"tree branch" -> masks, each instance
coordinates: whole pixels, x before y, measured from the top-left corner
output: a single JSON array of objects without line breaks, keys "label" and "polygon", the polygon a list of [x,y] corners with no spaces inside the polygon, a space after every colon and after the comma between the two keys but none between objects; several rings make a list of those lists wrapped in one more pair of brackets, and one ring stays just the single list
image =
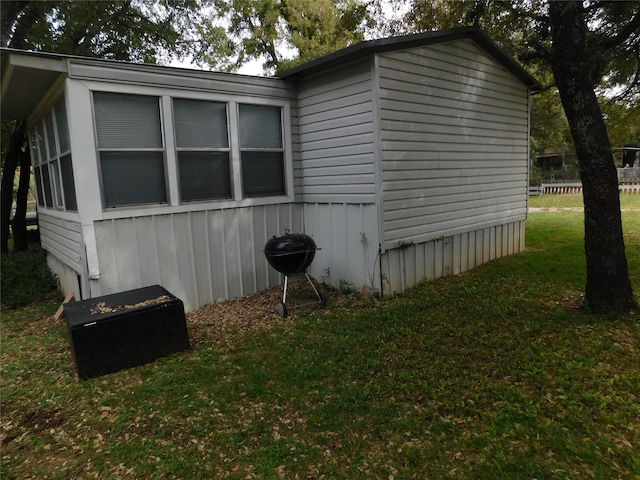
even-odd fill
[{"label": "tree branch", "polygon": [[101,32],[105,25],[107,25],[124,15],[131,5],[132,0],[126,0],[119,8],[100,24],[92,23],[81,40],[75,44],[76,52],[73,53],[82,53],[81,48],[88,48],[87,45]]},{"label": "tree branch", "polygon": [[522,54],[518,56],[520,60],[524,63],[534,60],[541,59],[549,61],[551,57],[551,52],[538,38],[534,37],[530,37],[525,40],[525,44],[531,49],[526,53]]},{"label": "tree branch", "polygon": [[612,48],[620,45],[625,42],[628,38],[637,33],[640,29],[640,12],[635,17],[630,20],[622,29],[622,30],[608,40],[603,43],[603,47],[606,49]]},{"label": "tree branch", "polygon": [[15,1],[2,1],[0,4],[0,44],[4,47],[8,46],[12,36],[13,29],[17,27],[17,22],[27,5],[25,2]]},{"label": "tree branch", "polygon": [[640,85],[640,53],[637,48],[636,51],[637,60],[638,60],[635,73],[633,78],[631,81],[621,93],[613,97],[612,101],[622,100],[628,96],[634,89]]},{"label": "tree branch", "polygon": [[27,50],[33,47],[32,43],[29,39],[31,36],[32,30],[36,22],[45,21],[45,14],[53,8],[53,5],[48,2],[29,2],[28,4],[17,17],[13,33],[7,41],[6,47],[18,49]]}]

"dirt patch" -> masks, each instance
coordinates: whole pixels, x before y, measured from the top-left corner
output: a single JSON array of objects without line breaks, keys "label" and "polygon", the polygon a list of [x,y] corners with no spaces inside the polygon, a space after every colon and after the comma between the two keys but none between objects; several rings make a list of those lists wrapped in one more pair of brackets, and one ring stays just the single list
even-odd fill
[{"label": "dirt patch", "polygon": [[52,428],[56,428],[64,423],[65,421],[64,415],[58,410],[49,411],[45,410],[34,410],[25,413],[20,422],[20,426],[36,432],[40,432]]},{"label": "dirt patch", "polygon": [[[19,413],[18,421],[16,422],[6,418],[0,423],[1,428],[0,439],[0,443],[4,446],[9,444],[21,435],[24,436],[29,433],[33,433],[37,434],[57,428],[65,423],[66,419],[63,413],[58,410],[29,410],[23,411],[19,405],[17,409],[11,408],[11,406],[3,405],[3,409],[5,412],[9,411]],[[9,418],[14,417],[14,415],[10,415]]]},{"label": "dirt patch", "polygon": [[[308,313],[316,315],[322,315],[328,310],[320,302],[306,280],[289,283],[286,301],[288,313],[286,317],[279,316],[277,306],[283,299],[283,286],[273,287],[257,293],[229,300],[221,300],[204,306],[186,315],[189,327],[206,328],[209,332],[261,330],[268,330],[278,325],[284,325],[294,323],[301,313]],[[363,305],[368,302],[375,301],[373,297],[365,298],[358,293],[351,293],[321,285],[316,285],[317,290],[326,296],[328,301],[328,307],[339,306],[344,306],[348,303]]]}]

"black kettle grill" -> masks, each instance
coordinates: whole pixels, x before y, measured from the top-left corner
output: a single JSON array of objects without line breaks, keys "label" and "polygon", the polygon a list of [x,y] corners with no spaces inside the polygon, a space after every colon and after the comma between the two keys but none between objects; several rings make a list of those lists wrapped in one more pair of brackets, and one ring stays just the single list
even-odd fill
[{"label": "black kettle grill", "polygon": [[264,248],[264,254],[269,264],[276,270],[285,275],[284,289],[282,302],[277,305],[278,312],[281,316],[286,317],[288,312],[286,301],[288,278],[290,276],[303,274],[308,281],[316,295],[319,304],[323,306],[327,303],[326,297],[317,290],[306,271],[306,270],[312,262],[318,249],[314,241],[310,236],[300,233],[296,234],[286,233],[285,235],[275,236],[268,241]]}]

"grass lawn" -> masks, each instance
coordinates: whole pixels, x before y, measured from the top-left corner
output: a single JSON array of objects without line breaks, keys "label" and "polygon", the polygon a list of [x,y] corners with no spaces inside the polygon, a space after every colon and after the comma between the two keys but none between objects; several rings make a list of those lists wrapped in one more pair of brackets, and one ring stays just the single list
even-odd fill
[{"label": "grass lawn", "polygon": [[[581,194],[573,194],[571,195],[555,195],[533,196],[529,197],[530,206],[540,208],[583,208],[583,198]],[[640,210],[640,196],[636,193],[632,194],[624,193],[620,195],[621,210]]]},{"label": "grass lawn", "polygon": [[[19,310],[2,311],[2,406],[2,478],[160,478],[501,479],[640,479],[640,311],[615,319],[587,315],[579,309],[585,277],[582,238],[582,213],[569,209],[582,204],[579,196],[576,205],[559,205],[569,210],[533,212],[527,222],[527,251],[490,263],[474,272],[429,282],[400,297],[375,303],[361,302],[355,294],[328,310],[297,313],[294,321],[264,329],[214,331],[205,324],[189,327],[195,348],[145,366],[81,382],[76,377],[65,326],[50,319],[61,301],[57,298]],[[628,259],[635,292],[640,292],[640,196],[630,200],[623,214]],[[532,199],[532,206],[548,199]]]}]

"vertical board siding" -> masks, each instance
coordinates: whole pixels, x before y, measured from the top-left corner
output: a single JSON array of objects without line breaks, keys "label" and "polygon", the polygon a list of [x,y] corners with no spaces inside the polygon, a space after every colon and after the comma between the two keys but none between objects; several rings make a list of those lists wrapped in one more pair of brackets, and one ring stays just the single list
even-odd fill
[{"label": "vertical board siding", "polygon": [[[524,219],[526,215],[528,152],[528,91],[525,86],[470,41],[463,40],[381,55],[379,63],[383,216],[383,250],[408,242],[420,243],[438,236],[474,230],[481,226],[497,225]],[[445,274],[462,271],[469,255],[456,250],[453,244],[453,253],[444,252],[451,260],[444,263]],[[500,231],[499,242],[509,248]]]},{"label": "vertical board siding", "polygon": [[228,299],[247,295],[281,283],[281,275],[269,266],[263,253],[263,247],[267,240],[288,230],[295,232],[303,231],[302,206],[295,204],[276,205],[183,213],[100,221],[95,223],[101,277],[92,284],[92,296],[102,295],[159,283],[184,301],[186,310],[190,311],[220,298]]},{"label": "vertical board siding", "polygon": [[304,200],[308,202],[341,203],[373,203],[375,196],[373,97],[370,64],[366,61],[342,70],[301,81],[298,96],[298,114]]},{"label": "vertical board siding", "polygon": [[480,229],[386,251],[381,255],[380,262],[383,295],[387,296],[401,293],[425,280],[464,273],[492,260],[524,251],[524,220],[507,224]]},{"label": "vertical board siding", "polygon": [[305,232],[313,238],[319,248],[309,270],[310,274],[322,282],[337,288],[347,288],[360,290],[364,284],[379,288],[378,253],[378,233],[377,210],[374,204],[359,204],[337,203],[333,204],[317,203],[307,203],[304,208]]}]

